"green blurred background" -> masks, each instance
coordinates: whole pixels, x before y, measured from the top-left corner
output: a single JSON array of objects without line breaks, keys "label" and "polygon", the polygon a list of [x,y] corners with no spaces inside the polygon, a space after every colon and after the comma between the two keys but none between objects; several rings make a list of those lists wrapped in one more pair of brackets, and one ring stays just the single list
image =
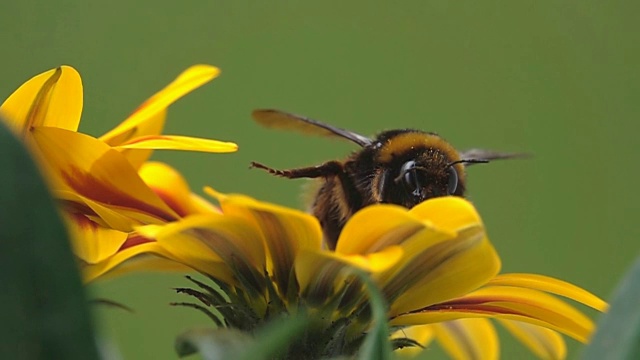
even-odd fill
[{"label": "green blurred background", "polygon": [[[249,114],[253,108],[274,107],[306,115],[368,135],[389,128],[413,127],[438,132],[459,148],[479,147],[536,154],[531,160],[507,161],[473,167],[469,172],[469,196],[482,213],[491,238],[502,257],[504,272],[535,272],[566,279],[607,298],[619,278],[638,253],[638,160],[637,119],[640,108],[639,3],[615,1],[405,1],[396,5],[367,1],[294,2],[290,1],[99,1],[5,1],[0,12],[2,45],[0,97],[5,97],[30,76],[61,64],[74,65],[83,76],[85,99],[81,130],[97,136],[116,125],[149,96],[170,82],[180,72],[194,63],[211,63],[223,69],[221,77],[176,103],[170,110],[167,133],[201,136],[236,141],[241,151],[228,155],[157,152],[154,158],[168,162],[182,171],[198,191],[206,183],[224,192],[238,192],[290,206],[302,207],[301,189],[305,181],[286,181],[247,167],[253,159],[280,168],[309,165],[343,156],[355,148],[348,143],[266,130],[251,122]],[[193,325],[210,325],[206,318],[193,310],[169,307],[168,302],[184,300],[170,289],[189,284],[179,275],[137,274],[91,285],[92,296],[107,297],[135,308],[135,315],[111,309],[96,311],[106,345],[127,359],[175,359],[172,347],[174,334]],[[527,352],[504,333],[503,357],[509,359]],[[569,339],[573,356],[580,350],[576,343]],[[437,347],[431,347],[435,359],[443,355]]]}]

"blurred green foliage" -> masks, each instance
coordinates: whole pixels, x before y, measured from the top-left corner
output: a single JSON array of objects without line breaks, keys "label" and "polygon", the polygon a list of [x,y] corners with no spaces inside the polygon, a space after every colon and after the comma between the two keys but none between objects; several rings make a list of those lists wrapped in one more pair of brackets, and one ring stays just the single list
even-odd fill
[{"label": "blurred green foliage", "polygon": [[601,317],[597,330],[588,346],[584,349],[582,359],[587,360],[611,359],[630,360],[640,358],[640,306],[638,302],[640,298],[640,256],[617,286],[611,300],[609,312]]},{"label": "blurred green foliage", "polygon": [[[146,98],[164,86],[189,65],[202,62],[221,66],[223,76],[177,103],[169,112],[168,132],[238,141],[241,150],[236,154],[222,155],[159,152],[154,158],[167,161],[183,172],[197,191],[206,183],[223,192],[239,192],[290,206],[303,207],[301,194],[304,181],[287,181],[247,168],[251,160],[283,168],[313,164],[343,156],[354,148],[350,144],[261,129],[249,120],[252,108],[273,107],[300,113],[368,135],[387,128],[413,127],[438,132],[459,148],[480,147],[506,151],[533,152],[533,159],[474,166],[469,172],[469,196],[479,209],[508,272],[534,272],[559,277],[585,287],[606,298],[639,250],[638,201],[637,118],[640,113],[640,24],[637,20],[640,3],[631,2],[583,0],[525,2],[485,1],[407,1],[394,5],[373,1],[294,2],[290,1],[222,1],[88,2],[76,0],[43,1],[25,0],[4,3],[0,18],[4,49],[0,97],[5,97],[30,76],[63,63],[73,65],[81,72],[85,86],[85,105],[81,130],[97,136],[114,126]],[[99,310],[104,335],[118,346],[126,359],[151,359],[172,357],[173,337],[184,328],[208,321],[195,311],[167,307],[168,302],[182,299],[169,288],[187,284],[177,275],[140,274],[98,283],[90,288],[98,296],[111,298],[136,308],[136,315],[110,310]],[[503,358],[512,358],[526,350],[504,335]],[[441,354],[437,348],[431,350],[436,358]]]},{"label": "blurred green foliage", "polygon": [[3,171],[0,175],[0,281],[2,288],[0,295],[0,318],[2,322],[0,329],[0,359],[39,360],[51,359],[84,360],[99,359],[84,290],[63,222],[40,174],[24,146],[4,124],[4,119],[0,119],[0,167]]}]

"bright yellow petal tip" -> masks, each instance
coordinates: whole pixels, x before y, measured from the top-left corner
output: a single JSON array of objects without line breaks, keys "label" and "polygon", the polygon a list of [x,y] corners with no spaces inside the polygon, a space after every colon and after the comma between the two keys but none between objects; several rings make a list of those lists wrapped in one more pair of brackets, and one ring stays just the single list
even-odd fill
[{"label": "bright yellow petal tip", "polygon": [[[158,135],[161,133],[164,122],[164,116],[157,116],[167,109],[166,108],[185,95],[215,78],[219,75],[220,71],[217,67],[206,65],[195,65],[190,67],[179,75],[174,81],[148,99],[134,111],[132,115],[114,129],[103,135],[100,139],[112,146],[120,145],[136,137]],[[148,123],[156,121],[161,122],[160,126],[153,126]]]},{"label": "bright yellow petal tip", "polygon": [[83,94],[82,83],[79,73],[71,66],[62,66],[55,69],[44,72],[32,78],[19,87],[0,107],[0,111],[7,119],[11,128],[18,134],[24,134],[28,130],[34,127],[42,126],[57,127],[73,131],[77,130],[80,121],[83,103]]},{"label": "bright yellow petal tip", "polygon": [[238,147],[235,143],[193,137],[170,135],[152,135],[135,138],[116,147],[124,149],[145,149],[194,151],[216,153],[227,153],[237,151]]}]

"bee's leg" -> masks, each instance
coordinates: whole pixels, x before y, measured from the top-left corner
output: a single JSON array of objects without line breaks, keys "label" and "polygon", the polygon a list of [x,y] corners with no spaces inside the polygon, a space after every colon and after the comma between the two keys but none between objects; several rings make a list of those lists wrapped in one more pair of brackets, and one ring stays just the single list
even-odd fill
[{"label": "bee's leg", "polygon": [[253,161],[250,166],[252,168],[260,168],[274,175],[284,177],[289,179],[306,178],[318,178],[322,177],[326,178],[335,177],[337,178],[343,190],[342,193],[343,199],[351,209],[359,210],[363,205],[363,200],[362,195],[349,175],[345,170],[343,163],[336,161],[329,161],[319,165],[310,167],[282,170],[274,169]]},{"label": "bee's leg", "polygon": [[257,168],[265,170],[271,174],[291,179],[302,178],[314,178],[335,176],[339,176],[343,174],[343,164],[337,161],[329,161],[320,165],[309,167],[292,169],[282,170],[274,169],[257,162],[251,162],[250,168]]}]

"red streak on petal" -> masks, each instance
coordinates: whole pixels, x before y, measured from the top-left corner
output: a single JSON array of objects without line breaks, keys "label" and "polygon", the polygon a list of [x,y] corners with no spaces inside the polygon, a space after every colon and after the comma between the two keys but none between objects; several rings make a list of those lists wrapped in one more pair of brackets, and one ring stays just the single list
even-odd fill
[{"label": "red streak on petal", "polygon": [[503,301],[503,298],[483,296],[469,296],[471,297],[460,298],[434,305],[435,306],[443,306],[451,304],[456,305],[469,305],[482,304],[490,302]]},{"label": "red streak on petal", "polygon": [[126,241],[121,246],[118,251],[121,251],[141,244],[153,242],[154,240],[147,238],[144,237],[138,234],[130,234]]},{"label": "red streak on petal", "polygon": [[74,221],[78,226],[84,230],[89,230],[93,231],[93,229],[95,229],[100,226],[99,225],[88,218],[83,214],[82,213],[74,212],[69,212],[68,214]]},{"label": "red streak on petal", "polygon": [[145,141],[156,139],[165,139],[165,136],[159,135],[146,135],[144,136],[140,136],[130,140],[126,142],[127,145],[139,143]]},{"label": "red streak on petal", "polygon": [[152,189],[165,203],[181,217],[188,215],[188,210],[184,208],[173,195],[167,192],[162,189],[154,188],[152,186]]},{"label": "red streak on petal", "polygon": [[80,214],[92,216],[96,216],[95,211],[85,204],[69,200],[61,200],[60,202],[63,208],[71,214],[75,216],[79,216]]},{"label": "red streak on petal", "polygon": [[529,314],[524,313],[497,305],[463,304],[451,304],[447,305],[441,304],[437,304],[415,312],[410,313],[434,312],[432,311],[441,312],[458,312],[460,311],[469,313],[492,314],[517,315],[531,318]]},{"label": "red streak on petal", "polygon": [[71,173],[63,172],[62,175],[68,185],[80,194],[90,199],[111,205],[119,206],[140,211],[154,216],[167,222],[177,220],[173,215],[144,202],[130,196],[119,189],[89,174],[72,167]]}]

